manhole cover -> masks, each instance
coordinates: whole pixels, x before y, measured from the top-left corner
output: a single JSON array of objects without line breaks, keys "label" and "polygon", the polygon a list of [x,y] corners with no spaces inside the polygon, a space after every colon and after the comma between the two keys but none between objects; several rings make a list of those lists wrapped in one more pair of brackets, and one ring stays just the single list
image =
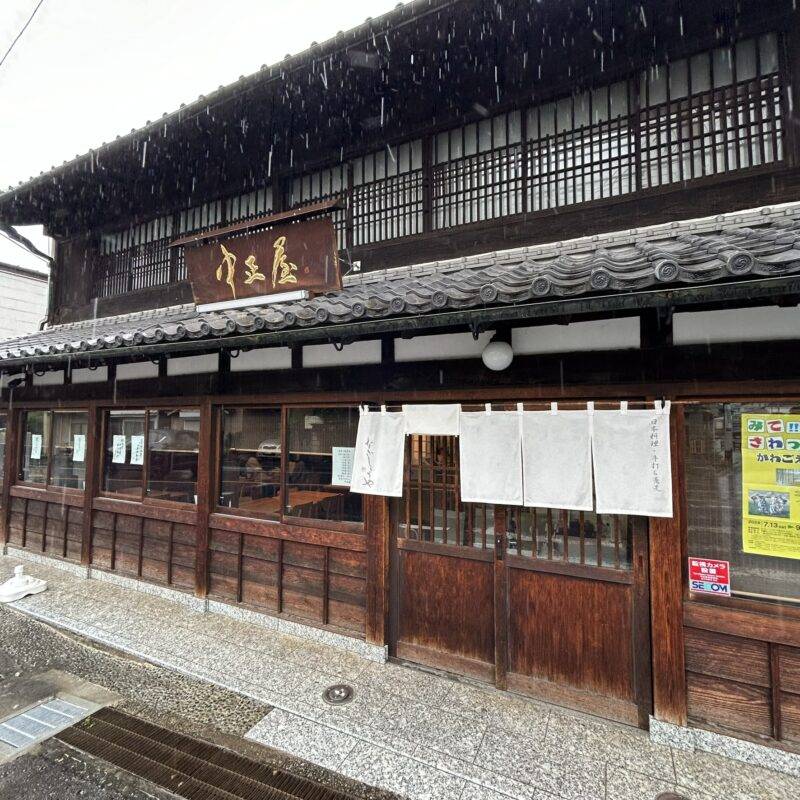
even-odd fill
[{"label": "manhole cover", "polygon": [[689,800],[685,796],[675,793],[671,792],[666,792],[658,795],[654,800]]},{"label": "manhole cover", "polygon": [[352,687],[346,684],[338,684],[329,687],[323,691],[323,700],[327,703],[335,705],[344,704],[349,702],[353,699],[354,691]]}]

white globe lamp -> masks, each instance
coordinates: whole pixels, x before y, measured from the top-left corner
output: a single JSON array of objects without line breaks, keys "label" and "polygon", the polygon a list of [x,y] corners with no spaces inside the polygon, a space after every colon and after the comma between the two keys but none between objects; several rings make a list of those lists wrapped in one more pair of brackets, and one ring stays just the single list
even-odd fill
[{"label": "white globe lamp", "polygon": [[512,347],[508,342],[492,340],[484,349],[482,353],[482,361],[487,368],[494,371],[501,371],[506,369],[512,362],[514,355]]}]

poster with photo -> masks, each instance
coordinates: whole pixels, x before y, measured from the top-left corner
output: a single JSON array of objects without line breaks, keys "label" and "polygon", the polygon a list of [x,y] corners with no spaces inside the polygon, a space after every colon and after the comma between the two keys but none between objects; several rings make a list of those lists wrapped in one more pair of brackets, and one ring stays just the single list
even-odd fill
[{"label": "poster with photo", "polygon": [[800,415],[768,414],[745,414],[741,416],[742,484],[742,548],[744,552],[775,557],[800,559]]}]

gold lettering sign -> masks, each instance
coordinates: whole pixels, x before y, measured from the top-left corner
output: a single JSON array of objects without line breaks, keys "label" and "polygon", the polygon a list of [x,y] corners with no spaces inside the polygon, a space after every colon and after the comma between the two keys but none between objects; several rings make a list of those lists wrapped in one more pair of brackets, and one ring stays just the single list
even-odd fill
[{"label": "gold lettering sign", "polygon": [[196,303],[203,304],[243,300],[249,298],[303,289],[314,292],[337,290],[341,288],[336,240],[331,218],[324,217],[274,227],[270,229],[216,241],[210,240],[198,245],[187,244],[185,251],[187,271]]}]

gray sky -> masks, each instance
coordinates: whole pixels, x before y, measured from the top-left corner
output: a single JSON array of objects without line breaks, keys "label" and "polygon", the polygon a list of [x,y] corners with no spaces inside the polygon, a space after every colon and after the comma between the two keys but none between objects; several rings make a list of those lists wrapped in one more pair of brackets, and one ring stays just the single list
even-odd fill
[{"label": "gray sky", "polygon": [[[47,0],[0,70],[0,189],[4,189],[140,126],[222,85],[307,48],[312,41],[323,41],[364,21],[368,16],[377,17],[395,7],[398,0],[226,0]],[[35,7],[37,0],[1,0],[0,5],[0,56],[4,53]],[[36,266],[38,261],[0,236],[0,261]]]}]

